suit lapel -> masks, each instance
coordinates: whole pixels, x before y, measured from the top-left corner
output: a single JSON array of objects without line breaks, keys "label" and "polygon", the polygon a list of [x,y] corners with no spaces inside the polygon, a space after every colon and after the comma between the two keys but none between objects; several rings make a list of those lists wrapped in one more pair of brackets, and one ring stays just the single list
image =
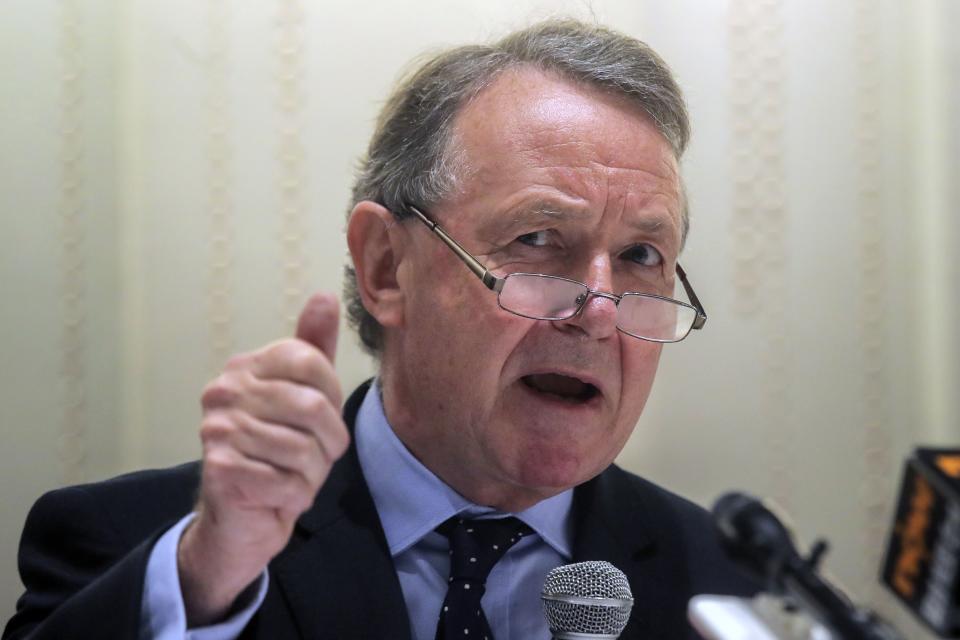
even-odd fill
[{"label": "suit lapel", "polygon": [[656,501],[646,499],[626,473],[614,465],[599,476],[575,489],[573,510],[575,524],[574,561],[606,560],[625,573],[631,586],[634,602],[629,622],[620,638],[637,640],[658,638],[674,640],[684,634],[686,609],[683,560],[670,550],[675,546],[662,538],[657,518],[662,515]]},{"label": "suit lapel", "polygon": [[[402,592],[381,524],[361,471],[355,447],[351,446],[347,453],[334,467],[316,499],[313,507],[301,517],[289,545],[271,564],[271,576],[288,603],[301,636],[305,639],[352,638],[356,637],[409,639],[410,627]],[[355,391],[345,405],[344,418],[352,432],[357,411],[368,388],[369,382]]]}]

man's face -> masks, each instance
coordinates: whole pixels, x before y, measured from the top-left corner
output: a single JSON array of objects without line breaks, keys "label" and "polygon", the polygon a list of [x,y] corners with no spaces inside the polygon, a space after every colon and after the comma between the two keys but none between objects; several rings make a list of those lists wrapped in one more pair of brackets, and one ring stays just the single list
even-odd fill
[{"label": "man's face", "polygon": [[[389,420],[410,450],[442,479],[472,501],[515,511],[585,481],[602,471],[622,449],[642,411],[655,375],[661,346],[617,332],[615,303],[593,296],[578,317],[562,322],[528,320],[500,309],[496,298],[426,226],[406,221],[408,246],[396,275],[404,296],[403,326],[389,333],[384,363],[385,402]],[[604,292],[636,291],[672,295],[676,261],[681,242],[681,200],[677,165],[670,146],[644,114],[624,101],[526,68],[501,75],[458,115],[456,130],[467,164],[460,192],[428,211],[438,223],[497,275],[531,272],[565,276]]]}]

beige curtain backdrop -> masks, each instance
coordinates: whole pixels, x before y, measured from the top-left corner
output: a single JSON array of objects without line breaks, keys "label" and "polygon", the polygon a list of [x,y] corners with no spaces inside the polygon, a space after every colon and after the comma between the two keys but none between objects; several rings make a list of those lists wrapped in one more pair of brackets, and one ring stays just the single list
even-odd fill
[{"label": "beige curtain backdrop", "polygon": [[[923,635],[875,581],[903,459],[914,444],[960,444],[957,316],[960,141],[960,51],[947,26],[960,24],[960,4],[949,0],[747,0],[443,1],[13,0],[0,9],[0,356],[0,497],[0,622],[9,616],[21,587],[15,571],[16,542],[29,505],[43,490],[198,457],[199,391],[229,355],[290,333],[299,305],[316,289],[339,291],[346,250],[342,231],[354,161],[364,149],[378,107],[409,59],[426,50],[495,36],[534,19],[560,14],[596,19],[648,41],[672,64],[688,94],[695,134],[684,168],[692,200],[693,229],[683,261],[711,317],[705,331],[664,350],[660,376],[645,414],[619,462],[708,506],[722,491],[739,487],[776,500],[791,516],[802,544],[824,534],[834,544],[825,566],[859,598],[893,616],[913,638]],[[336,365],[349,389],[374,369],[344,329]]]}]

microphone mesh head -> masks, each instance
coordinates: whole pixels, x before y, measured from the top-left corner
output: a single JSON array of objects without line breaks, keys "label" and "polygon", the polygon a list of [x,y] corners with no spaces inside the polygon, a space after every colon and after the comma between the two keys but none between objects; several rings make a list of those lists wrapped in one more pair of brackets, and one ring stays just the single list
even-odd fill
[{"label": "microphone mesh head", "polygon": [[[627,623],[633,602],[631,591],[626,576],[610,563],[602,561],[590,561],[561,566],[554,569],[549,573],[545,581],[542,594],[545,614],[552,634],[562,638],[564,633],[588,634],[600,637],[618,637]],[[589,599],[599,599],[592,604]]]}]

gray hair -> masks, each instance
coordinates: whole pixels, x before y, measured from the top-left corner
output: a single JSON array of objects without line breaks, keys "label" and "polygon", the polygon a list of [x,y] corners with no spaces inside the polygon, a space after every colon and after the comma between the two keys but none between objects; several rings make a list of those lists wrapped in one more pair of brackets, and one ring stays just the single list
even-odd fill
[{"label": "gray hair", "polygon": [[[549,20],[510,34],[493,44],[458,47],[431,57],[400,82],[383,107],[365,157],[361,161],[352,193],[351,209],[364,199],[379,203],[401,218],[407,217],[405,203],[428,207],[455,193],[463,167],[463,156],[453,136],[453,124],[458,113],[503,71],[525,66],[553,73],[628,99],[647,113],[679,159],[685,150],[690,135],[688,115],[681,91],[665,62],[646,44],[608,28],[572,20]],[[364,350],[378,358],[383,346],[383,328],[363,306],[353,268],[348,264],[345,271],[345,295],[348,320],[358,332]],[[687,233],[689,221],[684,197],[683,238]]]}]

